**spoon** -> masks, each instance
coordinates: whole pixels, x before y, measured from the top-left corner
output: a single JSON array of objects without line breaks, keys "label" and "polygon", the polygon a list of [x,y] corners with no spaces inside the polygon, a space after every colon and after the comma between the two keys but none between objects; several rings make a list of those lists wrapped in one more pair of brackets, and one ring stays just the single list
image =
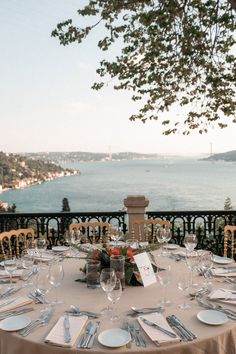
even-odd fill
[{"label": "spoon", "polygon": [[148,307],[141,308],[139,309],[133,306],[131,306],[132,311],[136,312],[137,313],[141,313],[156,312],[163,312],[164,310],[164,308],[160,306],[158,307],[152,307],[148,308]]}]

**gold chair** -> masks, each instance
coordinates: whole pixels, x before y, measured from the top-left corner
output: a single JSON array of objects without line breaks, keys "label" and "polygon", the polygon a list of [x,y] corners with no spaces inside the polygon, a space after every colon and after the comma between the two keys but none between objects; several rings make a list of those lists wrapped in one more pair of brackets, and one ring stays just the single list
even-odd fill
[{"label": "gold chair", "polygon": [[[162,219],[153,220],[150,219],[146,220],[135,220],[131,222],[131,239],[138,239],[138,241],[145,241],[150,243],[154,243],[156,239],[157,231],[161,234],[165,232],[169,232],[170,230],[170,222],[166,220],[160,220]],[[139,237],[134,237],[137,236]]]},{"label": "gold chair", "polygon": [[110,229],[111,227],[109,223],[105,222],[83,222],[79,223],[69,224],[69,232],[78,231],[81,233],[82,237],[82,241],[83,243],[87,243],[89,242],[93,244],[96,243],[108,243],[110,239]]},{"label": "gold chair", "polygon": [[233,260],[234,256],[235,245],[234,240],[234,234],[236,230],[236,226],[228,225],[227,224],[224,228],[224,257],[227,257],[228,255],[228,246],[229,240],[231,244],[230,252],[231,254],[230,256]]},{"label": "gold chair", "polygon": [[[35,235],[34,231],[31,227],[26,229],[21,229],[8,231],[0,233],[0,247],[2,255],[2,256],[5,260],[6,256],[6,249],[8,252],[9,256],[15,255],[17,257],[21,256],[20,255],[20,250],[23,251],[27,247],[26,243],[28,238],[34,239]],[[14,248],[14,253],[13,251]]]}]

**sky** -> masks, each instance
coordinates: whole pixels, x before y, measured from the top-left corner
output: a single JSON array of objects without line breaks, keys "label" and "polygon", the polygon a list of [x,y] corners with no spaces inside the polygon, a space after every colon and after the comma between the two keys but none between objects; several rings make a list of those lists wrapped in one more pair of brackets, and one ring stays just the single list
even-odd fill
[{"label": "sky", "polygon": [[[71,18],[76,18],[76,11],[86,0],[0,0],[0,119],[1,129],[0,150],[6,152],[74,151],[109,152],[120,152],[125,151],[147,153],[193,155],[223,152],[236,149],[235,137],[236,133],[236,124],[225,130],[212,129],[205,136],[193,132],[189,137],[179,134],[171,136],[163,136],[161,125],[157,122],[148,121],[144,124],[138,121],[134,122],[129,121],[129,116],[137,111],[137,103],[130,101],[130,93],[114,91],[111,85],[107,85],[104,90],[92,91],[91,86],[97,78],[95,71],[104,54],[100,52],[96,45],[97,40],[102,33],[93,34],[83,43],[79,45],[61,46],[56,38],[51,37],[51,32],[59,22]],[[175,113],[180,116],[183,112],[178,106]]]}]

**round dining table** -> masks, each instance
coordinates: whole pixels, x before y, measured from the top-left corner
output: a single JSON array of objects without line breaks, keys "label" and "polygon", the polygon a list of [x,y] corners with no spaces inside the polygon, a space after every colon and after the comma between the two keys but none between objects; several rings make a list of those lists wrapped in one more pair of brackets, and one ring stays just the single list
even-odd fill
[{"label": "round dining table", "polygon": [[[72,349],[49,344],[45,342],[45,338],[66,310],[69,310],[71,305],[76,305],[82,310],[91,311],[99,313],[109,302],[104,291],[100,288],[92,289],[87,287],[85,282],[77,281],[81,274],[81,268],[85,263],[85,259],[73,258],[63,258],[64,276],[63,280],[58,290],[58,298],[64,302],[55,306],[55,311],[48,325],[37,328],[26,337],[22,337],[19,333],[7,331],[0,329],[0,354],[58,354],[81,353],[88,351],[98,354],[107,353],[127,353],[131,354],[142,353],[155,354],[153,353],[172,354],[236,354],[236,321],[229,319],[226,323],[219,325],[209,325],[198,320],[197,315],[203,309],[197,301],[178,289],[177,284],[179,277],[188,278],[189,270],[184,260],[176,260],[166,255],[160,257],[160,251],[153,251],[156,263],[164,268],[171,266],[171,279],[166,288],[166,294],[171,303],[165,309],[162,316],[175,315],[198,337],[192,341],[158,345],[153,342],[141,328],[141,333],[146,343],[146,347],[136,346],[134,342],[130,345],[113,348],[104,346],[98,342],[98,334],[110,328],[120,328],[125,319],[135,320],[135,316],[128,316],[132,306],[139,308],[158,306],[163,297],[164,288],[158,280],[153,284],[146,287],[140,286],[126,286],[122,293],[120,300],[115,304],[115,309],[120,319],[113,323],[106,314],[99,317],[100,325],[92,349],[85,349],[77,348],[77,342]],[[32,304],[34,310],[27,314],[32,320],[38,317],[45,304]],[[218,288],[223,286],[232,289],[234,285],[222,284],[222,278],[211,278],[212,286]],[[205,280],[203,276],[194,273],[193,282],[203,283]],[[177,306],[185,302],[191,306],[188,310],[183,310]],[[28,295],[29,287],[23,287],[19,295]],[[53,296],[53,288],[47,294],[49,301]]]}]

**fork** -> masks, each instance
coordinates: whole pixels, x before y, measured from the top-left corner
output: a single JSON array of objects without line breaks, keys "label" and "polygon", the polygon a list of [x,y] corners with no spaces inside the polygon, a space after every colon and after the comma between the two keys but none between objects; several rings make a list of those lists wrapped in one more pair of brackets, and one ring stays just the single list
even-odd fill
[{"label": "fork", "polygon": [[30,323],[27,327],[20,331],[19,332],[20,335],[24,337],[31,333],[34,329],[38,327],[47,325],[49,322],[51,318],[54,311],[51,307],[50,309],[48,309],[39,316],[34,322]]},{"label": "fork", "polygon": [[136,333],[137,333],[137,337],[141,346],[144,347],[146,347],[146,343],[143,337],[140,333],[140,326],[138,322],[136,321],[133,322],[133,327]]},{"label": "fork", "polygon": [[83,348],[84,342],[85,344],[88,337],[89,333],[89,332],[92,326],[92,322],[90,321],[89,321],[85,328],[84,332],[81,336],[77,345],[77,347],[78,349]]}]

